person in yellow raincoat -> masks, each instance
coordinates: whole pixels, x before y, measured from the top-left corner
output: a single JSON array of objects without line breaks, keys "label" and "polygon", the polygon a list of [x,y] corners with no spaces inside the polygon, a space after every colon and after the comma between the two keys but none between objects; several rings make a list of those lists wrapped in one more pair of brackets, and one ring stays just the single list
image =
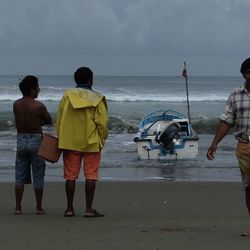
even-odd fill
[{"label": "person in yellow raincoat", "polygon": [[92,204],[96,186],[96,182],[98,179],[98,173],[101,156],[101,152],[108,134],[108,118],[107,103],[105,97],[99,93],[92,90],[93,80],[93,73],[88,67],[81,67],[76,70],[74,77],[76,84],[76,88],[70,88],[65,91],[60,103],[58,110],[56,122],[56,131],[59,138],[58,147],[63,150],[64,174],[64,178],[66,179],[65,188],[67,199],[67,208],[64,214],[67,217],[71,217],[75,215],[73,204],[75,188],[75,182],[79,175],[82,160],[85,179],[85,186],[86,204],[85,217],[102,217],[103,215],[92,208]]}]

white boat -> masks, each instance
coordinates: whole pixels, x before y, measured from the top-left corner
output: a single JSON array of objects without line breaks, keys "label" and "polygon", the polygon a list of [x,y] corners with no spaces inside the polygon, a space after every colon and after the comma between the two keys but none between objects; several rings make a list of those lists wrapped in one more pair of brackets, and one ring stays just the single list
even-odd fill
[{"label": "white boat", "polygon": [[161,110],[147,114],[142,118],[139,131],[137,135],[134,139],[137,145],[138,155],[140,159],[159,159],[173,160],[186,159],[195,159],[198,154],[198,142],[199,138],[193,129],[187,118],[183,114],[176,112],[172,110],[168,110],[164,111]]}]

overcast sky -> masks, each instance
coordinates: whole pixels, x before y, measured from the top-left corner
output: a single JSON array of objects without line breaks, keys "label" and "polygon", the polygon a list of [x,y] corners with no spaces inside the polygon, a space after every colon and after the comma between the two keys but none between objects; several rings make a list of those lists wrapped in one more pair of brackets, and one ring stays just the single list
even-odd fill
[{"label": "overcast sky", "polygon": [[184,60],[188,63],[189,75],[239,75],[240,64],[246,57],[250,57],[250,0],[0,0],[0,74],[72,74],[77,66],[90,66],[96,75],[180,75],[182,70]]}]

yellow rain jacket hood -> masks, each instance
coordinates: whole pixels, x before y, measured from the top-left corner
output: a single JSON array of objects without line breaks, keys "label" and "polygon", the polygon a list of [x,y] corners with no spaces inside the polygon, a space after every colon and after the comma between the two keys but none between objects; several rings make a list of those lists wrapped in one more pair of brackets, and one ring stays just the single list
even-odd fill
[{"label": "yellow rain jacket hood", "polygon": [[65,91],[59,106],[56,121],[56,131],[59,137],[59,148],[84,152],[99,152],[103,146],[108,135],[108,120],[107,105],[105,97],[99,93],[87,89],[77,88],[73,88]]}]

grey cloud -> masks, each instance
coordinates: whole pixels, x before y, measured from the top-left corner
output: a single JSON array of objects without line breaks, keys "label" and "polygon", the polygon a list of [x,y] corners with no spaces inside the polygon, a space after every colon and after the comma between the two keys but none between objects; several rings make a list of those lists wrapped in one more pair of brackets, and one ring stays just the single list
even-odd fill
[{"label": "grey cloud", "polygon": [[138,61],[143,62],[146,58],[153,58],[157,61],[156,57],[177,58],[220,57],[236,57],[240,60],[249,53],[250,36],[248,30],[248,15],[250,8],[250,0],[160,0],[107,0],[103,1],[99,0],[11,0],[7,1],[1,0],[0,17],[0,53],[6,56],[10,55],[35,56],[39,55],[48,56],[78,56],[83,55],[89,58],[98,56],[103,60],[108,59],[115,63],[125,61],[129,63],[134,61],[127,58],[142,57]]}]

